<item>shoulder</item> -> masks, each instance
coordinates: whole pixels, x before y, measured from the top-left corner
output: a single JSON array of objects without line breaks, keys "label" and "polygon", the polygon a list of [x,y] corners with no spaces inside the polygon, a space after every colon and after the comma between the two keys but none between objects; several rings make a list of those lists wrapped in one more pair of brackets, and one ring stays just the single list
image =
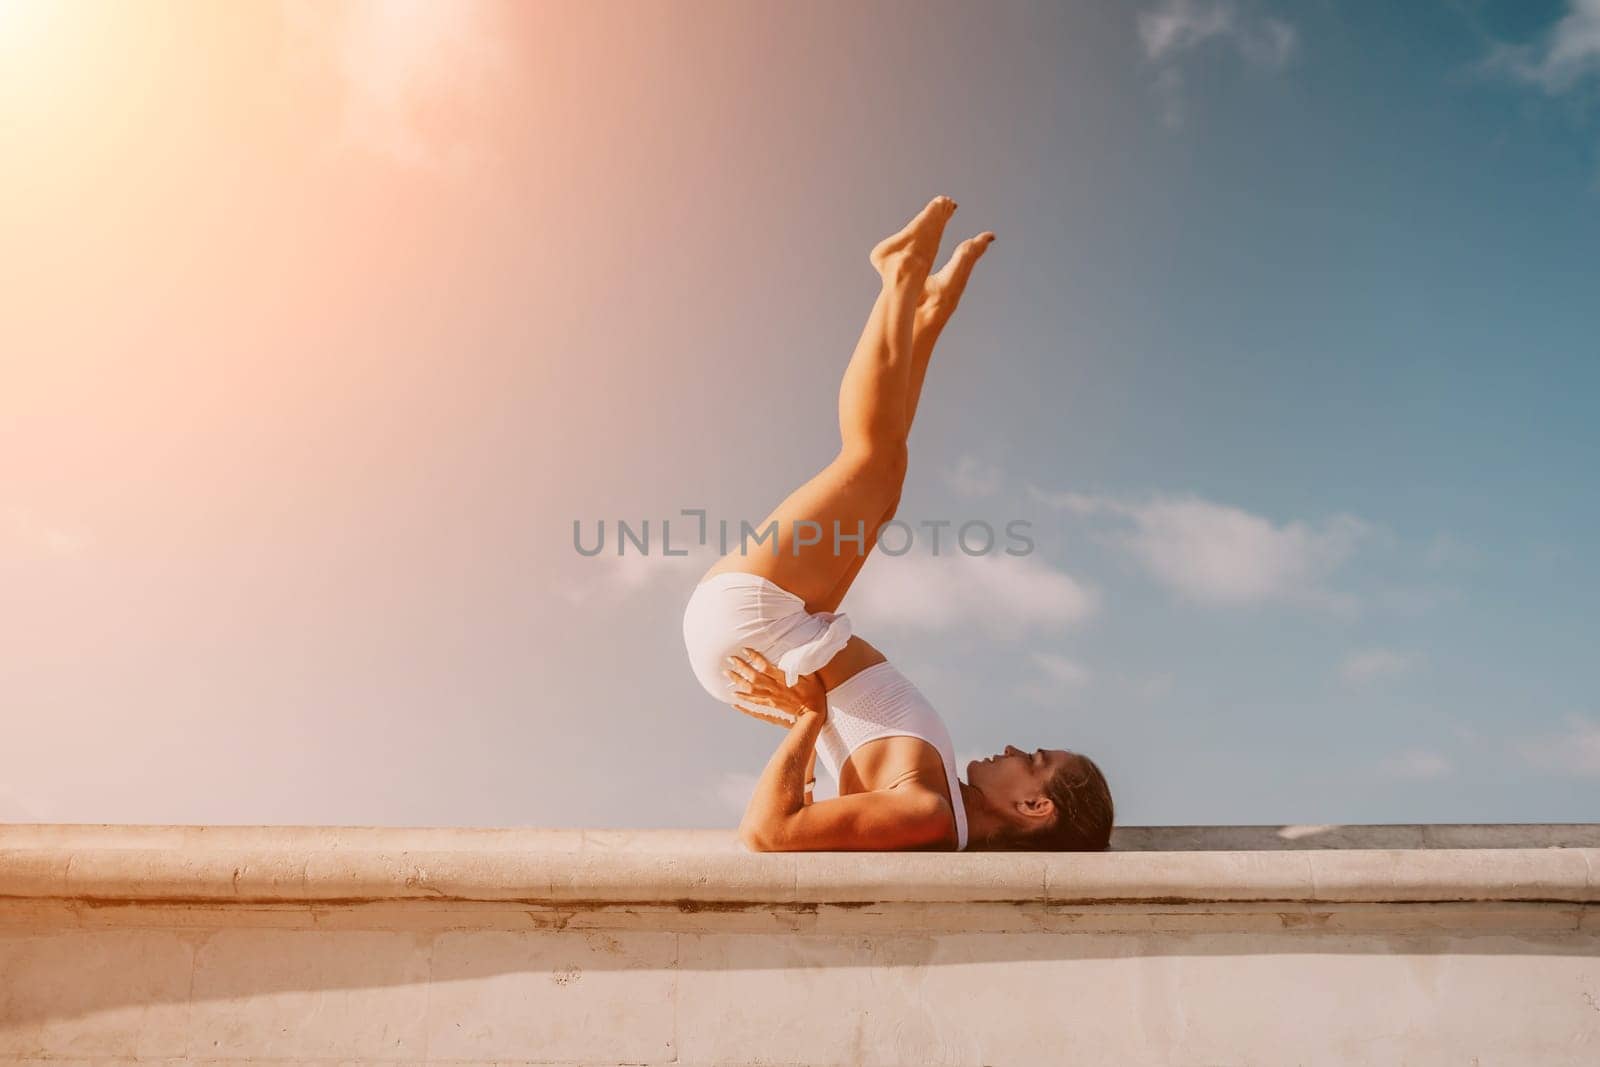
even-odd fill
[{"label": "shoulder", "polygon": [[917,780],[908,780],[885,792],[903,794],[897,803],[901,816],[908,823],[908,828],[925,848],[956,848],[957,836],[952,805],[942,791]]}]

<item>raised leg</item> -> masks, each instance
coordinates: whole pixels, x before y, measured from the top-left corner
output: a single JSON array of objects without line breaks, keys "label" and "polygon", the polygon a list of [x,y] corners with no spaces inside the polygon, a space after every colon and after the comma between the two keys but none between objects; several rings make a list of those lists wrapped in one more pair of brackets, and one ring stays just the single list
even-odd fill
[{"label": "raised leg", "polygon": [[956,206],[948,197],[935,197],[904,229],[879,243],[869,256],[882,281],[882,290],[842,379],[839,404],[840,453],[819,473],[788,496],[760,525],[759,531],[776,528],[775,548],[759,546],[725,556],[706,575],[732,570],[760,574],[803,599],[812,611],[830,594],[858,554],[850,537],[870,538],[880,518],[899,496],[907,464],[906,437],[912,405],[914,319],[947,221]]},{"label": "raised leg", "polygon": [[[929,362],[939,336],[958,304],[974,265],[995,237],[987,232],[959,244],[944,268],[928,278],[913,323],[913,363],[906,421],[908,432],[914,420]],[[876,540],[878,529],[895,516],[900,500],[898,492],[884,512],[869,528],[864,550],[849,560],[849,566],[831,591],[814,610],[836,611],[865,562]],[[882,301],[874,309],[875,314],[882,309]]]}]

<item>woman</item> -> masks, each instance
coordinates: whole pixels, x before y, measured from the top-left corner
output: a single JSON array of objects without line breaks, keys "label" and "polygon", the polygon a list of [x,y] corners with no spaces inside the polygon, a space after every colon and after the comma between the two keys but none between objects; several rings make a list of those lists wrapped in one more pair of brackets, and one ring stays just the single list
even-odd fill
[{"label": "woman", "polygon": [[[907,466],[907,440],[934,343],[957,305],[974,265],[995,238],[989,231],[961,243],[943,269],[931,274],[945,224],[958,205],[943,196],[934,198],[907,226],[875,246],[868,256],[883,284],[842,380],[839,403],[841,448],[832,462],[778,505],[759,529],[757,550],[729,552],[702,577],[684,613],[684,635],[694,673],[709,693],[754,717],[787,727],[787,735],[761,775],[740,827],[740,840],[752,850],[1099,849],[1107,845],[1114,812],[1101,771],[1087,757],[1065,750],[1006,751],[968,764],[966,784],[958,778],[953,746],[943,722],[921,693],[872,646],[852,633],[848,617],[836,611],[875,542],[879,527],[895,516]],[[839,786],[839,797],[812,804],[805,788],[817,750]],[[763,553],[759,544],[774,529],[771,549]]]}]

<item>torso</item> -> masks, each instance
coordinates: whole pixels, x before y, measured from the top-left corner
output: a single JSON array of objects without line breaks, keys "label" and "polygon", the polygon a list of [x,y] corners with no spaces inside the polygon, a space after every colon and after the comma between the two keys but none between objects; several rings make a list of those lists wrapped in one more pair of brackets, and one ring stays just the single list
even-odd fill
[{"label": "torso", "polygon": [[[846,795],[895,788],[925,789],[942,797],[952,807],[963,800],[950,795],[949,781],[940,752],[935,746],[917,737],[901,735],[871,739],[855,748],[844,762],[838,777],[839,795]],[[844,648],[816,673],[825,690],[831,690],[862,670],[886,661],[886,657],[862,638],[853,636]],[[957,834],[953,823],[944,846],[955,848]]]}]

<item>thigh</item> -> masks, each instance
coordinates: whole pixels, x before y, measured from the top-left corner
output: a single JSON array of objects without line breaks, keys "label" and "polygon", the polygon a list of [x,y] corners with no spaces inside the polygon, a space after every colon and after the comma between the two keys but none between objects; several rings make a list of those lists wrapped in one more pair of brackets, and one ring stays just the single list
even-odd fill
[{"label": "thigh", "polygon": [[874,546],[878,535],[878,530],[896,515],[899,500],[895,500],[869,529],[865,551],[860,555],[851,555],[848,559],[849,564],[840,580],[829,593],[813,610],[825,612],[836,612]]},{"label": "thigh", "polygon": [[904,455],[841,453],[833,462],[793,492],[768,515],[742,547],[737,545],[707,572],[706,577],[729,570],[761,575],[803,600],[808,611],[818,611],[868,547],[884,513],[899,496],[904,473]]}]

